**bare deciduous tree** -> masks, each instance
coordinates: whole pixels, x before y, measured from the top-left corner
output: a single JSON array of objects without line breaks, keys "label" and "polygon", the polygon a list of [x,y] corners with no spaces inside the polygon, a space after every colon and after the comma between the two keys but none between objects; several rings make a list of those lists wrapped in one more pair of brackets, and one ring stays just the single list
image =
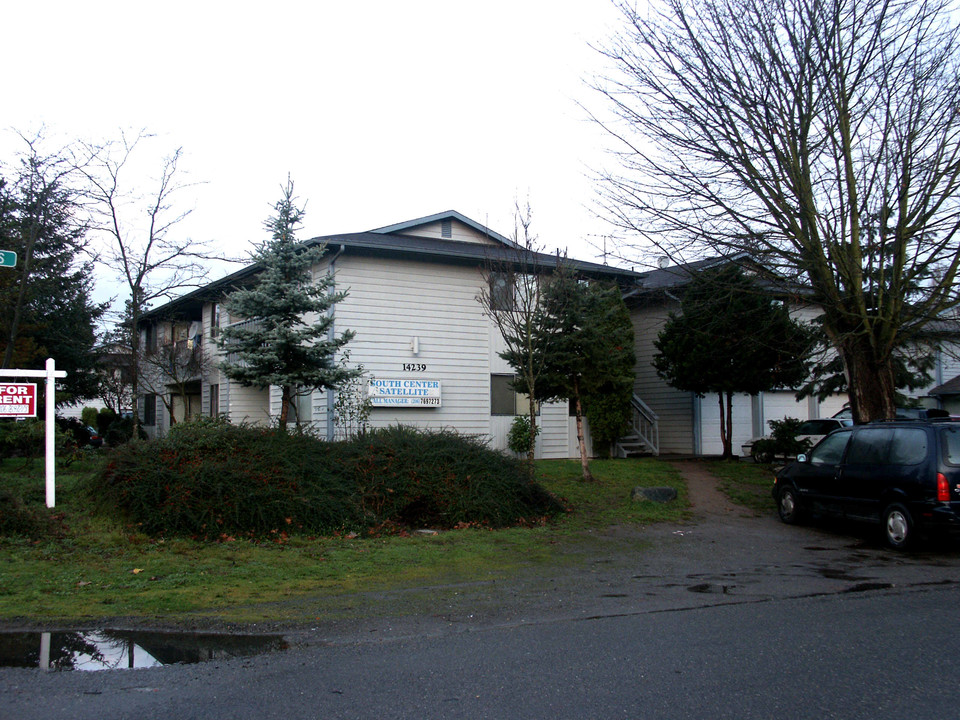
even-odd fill
[{"label": "bare deciduous tree", "polygon": [[517,201],[514,214],[513,248],[489,253],[482,270],[484,283],[476,298],[496,326],[507,348],[501,355],[517,373],[519,382],[528,398],[529,445],[527,452],[528,462],[533,463],[538,428],[536,420],[537,411],[536,384],[544,366],[545,348],[537,347],[537,343],[548,343],[550,338],[545,330],[542,303],[543,289],[552,268],[546,268],[539,253],[542,249],[532,228],[532,211],[528,200],[523,208]]},{"label": "bare deciduous tree", "polygon": [[926,325],[960,303],[956,282],[960,261],[960,87],[958,35],[944,0],[664,0],[642,17],[623,1],[624,30],[603,49],[614,69],[596,84],[614,110],[614,119],[598,118],[619,141],[620,170],[604,173],[603,203],[610,218],[641,241],[624,250],[631,255],[643,248],[684,260],[697,254],[749,252],[811,290],[808,298],[822,310],[823,331],[842,360],[854,416],[859,422],[895,415],[894,354],[921,334]]},{"label": "bare deciduous tree", "polygon": [[129,334],[132,391],[135,424],[139,424],[138,401],[143,354],[138,330],[141,317],[153,301],[170,298],[187,289],[200,286],[206,281],[208,270],[204,263],[214,257],[207,243],[180,236],[173,231],[192,211],[177,208],[177,199],[189,185],[180,181],[178,166],[183,150],[179,148],[162,160],[159,175],[152,179],[150,188],[134,187],[133,166],[136,151],[150,136],[142,131],[132,138],[122,132],[119,141],[86,146],[87,158],[84,171],[88,182],[88,196],[92,207],[93,227],[109,240],[100,257],[121,279],[128,294]]},{"label": "bare deciduous tree", "polygon": [[176,423],[175,400],[179,398],[184,409],[185,419],[189,410],[189,390],[191,385],[199,384],[200,378],[204,377],[213,367],[214,363],[208,354],[204,352],[202,343],[192,338],[178,341],[172,340],[144,350],[138,364],[141,375],[139,384],[145,391],[157,395],[163,403],[170,418],[171,425]]}]

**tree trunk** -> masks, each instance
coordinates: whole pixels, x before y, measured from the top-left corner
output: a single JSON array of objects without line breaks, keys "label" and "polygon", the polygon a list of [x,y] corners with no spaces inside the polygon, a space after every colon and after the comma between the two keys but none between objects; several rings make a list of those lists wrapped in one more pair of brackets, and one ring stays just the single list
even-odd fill
[{"label": "tree trunk", "polygon": [[575,378],[574,383],[577,434],[579,447],[582,472],[582,480],[590,482],[596,481],[589,468],[589,460],[586,449],[585,438],[583,423],[583,417],[579,378]]},{"label": "tree trunk", "polygon": [[723,438],[723,450],[722,459],[732,459],[733,455],[732,446],[732,392],[726,392],[726,429]]},{"label": "tree trunk", "polygon": [[287,427],[289,410],[293,395],[293,388],[290,386],[283,386],[282,390],[280,416],[278,422],[280,430],[286,431]]},{"label": "tree trunk", "polygon": [[140,321],[141,313],[139,304],[138,288],[133,289],[130,310],[130,319],[131,325],[129,338],[131,377],[131,395],[133,430],[133,438],[139,438],[141,429],[140,411],[141,407],[139,376],[142,368],[140,337]]},{"label": "tree trunk", "polygon": [[177,423],[174,410],[173,395],[157,394],[156,397],[159,398],[163,406],[166,410],[169,418],[169,424],[171,428]]},{"label": "tree trunk", "polygon": [[718,392],[718,396],[720,428],[720,433],[722,445],[722,459],[728,459],[732,457],[732,397],[731,393]]},{"label": "tree trunk", "polygon": [[885,419],[893,419],[896,414],[896,390],[892,360],[888,357],[884,360],[877,360],[874,355],[873,348],[868,337],[861,336],[848,338],[841,341],[839,349],[847,377],[848,395],[854,422],[858,424]]},{"label": "tree trunk", "polygon": [[529,446],[527,456],[528,470],[532,480],[534,472],[535,448],[537,434],[536,415],[536,402],[534,398],[534,388],[532,382],[529,386],[529,392],[528,396],[529,400],[528,410],[529,428]]}]

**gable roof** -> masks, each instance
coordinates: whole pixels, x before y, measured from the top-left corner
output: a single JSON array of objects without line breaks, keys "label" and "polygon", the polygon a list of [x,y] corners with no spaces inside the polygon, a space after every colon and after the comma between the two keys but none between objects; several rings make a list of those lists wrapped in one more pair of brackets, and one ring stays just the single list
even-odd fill
[{"label": "gable roof", "polygon": [[445,220],[456,220],[485,236],[509,247],[515,248],[519,246],[512,240],[484,226],[454,210],[449,210],[443,212],[371,230],[370,233],[388,234],[404,233],[413,229]]},{"label": "gable roof", "polygon": [[[481,267],[486,262],[509,263],[516,260],[517,252],[524,252],[515,243],[455,211],[447,211],[371,231],[314,237],[301,243],[305,247],[326,246],[326,253],[344,253],[363,256],[396,258]],[[216,301],[235,288],[246,284],[262,269],[255,263],[142,314],[143,319],[198,316],[204,302]],[[402,233],[446,219],[456,220],[494,240],[495,245]],[[592,277],[632,283],[640,277],[639,273],[596,263],[565,259],[575,270]],[[558,261],[558,256],[544,253],[532,253],[523,257],[528,267],[552,270]]]}]

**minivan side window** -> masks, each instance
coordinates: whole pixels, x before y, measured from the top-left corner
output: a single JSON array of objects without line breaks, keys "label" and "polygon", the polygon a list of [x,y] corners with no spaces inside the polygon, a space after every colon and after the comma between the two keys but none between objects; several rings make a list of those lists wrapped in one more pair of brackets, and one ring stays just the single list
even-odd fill
[{"label": "minivan side window", "polygon": [[920,428],[895,428],[890,449],[889,464],[898,465],[916,465],[926,460],[928,443],[926,431]]},{"label": "minivan side window", "polygon": [[893,434],[891,428],[869,428],[862,429],[855,435],[846,460],[847,464],[884,464],[887,459],[887,451]]},{"label": "minivan side window", "polygon": [[948,427],[941,430],[941,442],[943,449],[944,461],[951,465],[960,465],[960,428]]},{"label": "minivan side window", "polygon": [[841,431],[828,436],[809,453],[809,462],[814,465],[833,465],[838,464],[841,460],[848,441],[853,431]]}]

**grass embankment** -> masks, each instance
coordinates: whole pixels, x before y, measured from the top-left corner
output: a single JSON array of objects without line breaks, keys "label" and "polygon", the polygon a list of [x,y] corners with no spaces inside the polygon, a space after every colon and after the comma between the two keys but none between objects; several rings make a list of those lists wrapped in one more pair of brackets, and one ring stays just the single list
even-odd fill
[{"label": "grass embankment", "polygon": [[[565,501],[572,511],[542,527],[494,529],[469,528],[426,535],[371,537],[307,537],[292,535],[281,542],[228,541],[222,542],[150,538],[117,521],[92,514],[77,488],[84,474],[100,470],[97,461],[76,464],[58,474],[58,514],[62,515],[62,536],[46,539],[0,538],[0,619],[56,620],[90,622],[109,617],[139,617],[183,621],[202,613],[223,622],[246,622],[278,619],[266,605],[310,597],[331,597],[361,591],[386,591],[413,587],[505,578],[518,569],[570,562],[570,547],[582,541],[587,533],[617,525],[681,520],[687,513],[686,491],[681,478],[671,466],[653,459],[621,461],[595,461],[590,465],[599,482],[590,485],[580,482],[578,461],[542,461],[537,467],[540,484]],[[26,470],[21,460],[0,463],[0,489],[7,489],[33,506],[43,504],[43,467],[39,460]],[[632,487],[670,485],[679,489],[678,501],[664,505],[629,500]],[[308,619],[288,615],[289,622]]]}]

